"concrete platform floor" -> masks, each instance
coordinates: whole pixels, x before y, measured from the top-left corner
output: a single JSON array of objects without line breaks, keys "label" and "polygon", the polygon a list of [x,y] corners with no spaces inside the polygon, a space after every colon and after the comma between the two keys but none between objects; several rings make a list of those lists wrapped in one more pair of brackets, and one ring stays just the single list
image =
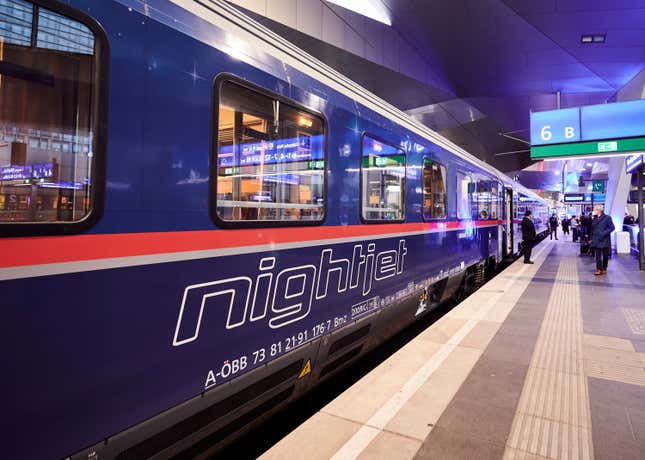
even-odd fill
[{"label": "concrete platform floor", "polygon": [[517,261],[267,451],[261,459],[478,459],[645,459],[645,273],[637,271],[637,261],[629,256],[613,256],[606,276],[594,277],[595,263],[591,257],[579,257],[577,244],[564,240],[543,242],[534,250],[535,266]]}]

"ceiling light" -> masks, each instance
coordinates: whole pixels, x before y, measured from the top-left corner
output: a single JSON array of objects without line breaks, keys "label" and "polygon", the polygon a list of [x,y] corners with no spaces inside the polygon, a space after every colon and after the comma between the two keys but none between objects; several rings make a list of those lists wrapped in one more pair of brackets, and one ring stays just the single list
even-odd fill
[{"label": "ceiling light", "polygon": [[581,36],[581,43],[585,44],[596,43],[605,43],[606,39],[606,34],[585,34]]},{"label": "ceiling light", "polygon": [[591,167],[594,165],[592,163],[588,162],[587,164],[586,162],[586,167]]},{"label": "ceiling light", "polygon": [[387,25],[391,27],[391,19],[387,7],[383,4],[381,0],[326,0],[330,3],[332,3],[359,14]]}]

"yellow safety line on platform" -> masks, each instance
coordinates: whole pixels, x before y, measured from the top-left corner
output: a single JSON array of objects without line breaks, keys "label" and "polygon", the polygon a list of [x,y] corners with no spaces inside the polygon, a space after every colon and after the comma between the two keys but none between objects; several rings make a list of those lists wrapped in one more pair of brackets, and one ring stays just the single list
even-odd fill
[{"label": "yellow safety line on platform", "polygon": [[[450,354],[459,344],[487,314],[508,294],[507,290],[529,272],[531,280],[544,261],[543,253],[551,250],[552,245],[543,243],[535,255],[536,265],[522,265],[504,284],[502,289],[487,298],[480,306],[476,315],[477,319],[468,319],[434,355],[407,381],[399,391],[395,394],[348,440],[343,444],[333,456],[331,460],[346,460],[358,458],[368,446],[384,429],[387,425],[430,377],[439,369]],[[514,304],[504,312],[508,314]],[[522,294],[518,293],[517,298]]]},{"label": "yellow safety line on platform", "polygon": [[584,371],[582,306],[578,283],[577,263],[575,258],[568,258],[561,261],[533,354],[504,454],[504,460],[519,460],[530,454],[546,458],[571,460],[578,459],[590,460],[594,459],[591,426],[591,419],[587,379]]}]

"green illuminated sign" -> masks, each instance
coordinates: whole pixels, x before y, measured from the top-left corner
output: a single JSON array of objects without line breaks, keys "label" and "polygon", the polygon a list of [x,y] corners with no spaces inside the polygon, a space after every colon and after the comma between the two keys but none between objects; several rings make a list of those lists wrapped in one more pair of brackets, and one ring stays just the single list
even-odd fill
[{"label": "green illuminated sign", "polygon": [[616,152],[618,148],[618,144],[617,141],[612,141],[608,142],[599,142],[598,145],[598,152]]},{"label": "green illuminated sign", "polygon": [[370,155],[363,158],[363,167],[375,167],[398,166],[405,166],[405,155],[396,155],[380,156]]},{"label": "green illuminated sign", "polygon": [[593,180],[592,183],[592,192],[597,193],[604,193],[605,191],[605,182],[602,180]]},{"label": "green illuminated sign", "polygon": [[308,169],[324,169],[324,160],[317,160],[313,161],[309,161],[308,164]]},{"label": "green illuminated sign", "polygon": [[535,146],[531,147],[531,159],[537,159],[583,155],[590,155],[608,153],[622,153],[645,150],[645,137],[637,137],[639,138],[620,139],[598,142],[583,142],[566,144]]}]

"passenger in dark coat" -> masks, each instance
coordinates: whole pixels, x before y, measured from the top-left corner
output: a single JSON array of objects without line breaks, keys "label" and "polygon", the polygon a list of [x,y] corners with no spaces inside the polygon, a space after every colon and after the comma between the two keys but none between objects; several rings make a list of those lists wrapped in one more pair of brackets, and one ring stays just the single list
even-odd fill
[{"label": "passenger in dark coat", "polygon": [[603,207],[599,205],[595,207],[596,217],[593,221],[591,227],[591,245],[595,250],[597,270],[594,275],[602,275],[607,273],[608,259],[611,253],[611,234],[615,229],[612,219],[604,213]]},{"label": "passenger in dark coat", "polygon": [[535,226],[531,218],[532,210],[527,210],[525,215],[521,223],[522,237],[523,241],[522,243],[524,255],[524,264],[533,264],[534,262],[530,260],[531,255],[534,242],[536,238],[536,231]]},{"label": "passenger in dark coat", "polygon": [[558,240],[557,233],[558,223],[559,225],[558,219],[555,213],[553,213],[553,214],[549,219],[550,239],[553,239],[554,236],[556,240]]}]

